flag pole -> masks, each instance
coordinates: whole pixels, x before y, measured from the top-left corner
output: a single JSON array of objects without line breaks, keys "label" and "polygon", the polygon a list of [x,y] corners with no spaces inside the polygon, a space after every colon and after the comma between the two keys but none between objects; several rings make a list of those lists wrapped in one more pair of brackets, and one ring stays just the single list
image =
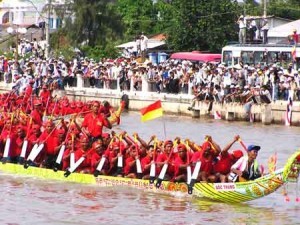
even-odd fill
[{"label": "flag pole", "polygon": [[165,141],[167,137],[166,136],[166,127],[164,119],[163,121],[163,125],[164,137]]}]

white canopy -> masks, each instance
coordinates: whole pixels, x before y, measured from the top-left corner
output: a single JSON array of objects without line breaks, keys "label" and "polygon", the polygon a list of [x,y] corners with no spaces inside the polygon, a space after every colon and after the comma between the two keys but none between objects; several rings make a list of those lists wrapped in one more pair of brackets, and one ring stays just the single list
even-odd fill
[{"label": "white canopy", "polygon": [[[147,49],[152,49],[157,47],[160,46],[165,45],[165,41],[162,41],[150,39],[149,38],[147,46],[149,48]],[[130,41],[132,42],[129,42],[116,46],[118,48],[133,48],[133,50],[136,50],[137,46],[136,48],[136,43],[134,41]]]},{"label": "white canopy", "polygon": [[272,28],[268,31],[268,37],[287,37],[287,36],[292,34],[294,29],[296,29],[298,34],[300,33],[300,19],[298,20],[291,22]]}]

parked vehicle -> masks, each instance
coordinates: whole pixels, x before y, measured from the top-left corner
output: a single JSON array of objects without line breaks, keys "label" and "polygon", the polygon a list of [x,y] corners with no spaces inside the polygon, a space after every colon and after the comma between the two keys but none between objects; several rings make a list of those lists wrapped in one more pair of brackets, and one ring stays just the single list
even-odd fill
[{"label": "parked vehicle", "polygon": [[253,65],[259,64],[264,65],[270,65],[278,62],[281,66],[285,67],[291,63],[296,62],[298,69],[300,64],[300,59],[299,46],[295,46],[287,45],[272,45],[268,44],[246,45],[241,45],[237,44],[235,45],[230,45],[223,47],[222,52],[222,63],[230,66],[238,64],[242,61],[244,64]]},{"label": "parked vehicle", "polygon": [[207,53],[202,53],[198,51],[193,51],[191,52],[179,52],[173,53],[170,57],[170,59],[179,60],[188,60],[192,62],[209,63],[216,63],[221,62],[221,54]]}]

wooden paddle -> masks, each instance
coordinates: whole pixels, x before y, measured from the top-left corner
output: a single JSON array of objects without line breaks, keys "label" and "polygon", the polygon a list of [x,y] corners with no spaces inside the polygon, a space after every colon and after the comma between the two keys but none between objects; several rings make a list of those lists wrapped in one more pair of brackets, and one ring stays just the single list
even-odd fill
[{"label": "wooden paddle", "polygon": [[137,136],[138,135],[134,134],[134,144],[136,148],[137,153],[136,162],[137,177],[140,179],[142,178],[142,170],[140,158],[139,153],[139,147],[137,143]]},{"label": "wooden paddle", "polygon": [[86,158],[90,153],[94,151],[94,149],[90,149],[89,151],[78,159],[78,161],[74,162],[76,163],[69,167],[66,171],[65,170],[64,176],[67,177],[77,169]]},{"label": "wooden paddle", "polygon": [[193,187],[196,182],[197,181],[201,166],[201,161],[199,161],[201,160],[197,161],[193,172],[192,174],[190,183],[188,183],[188,194],[192,194],[193,190]]},{"label": "wooden paddle", "polygon": [[25,159],[27,149],[28,145],[28,138],[30,130],[30,128],[32,124],[32,117],[30,117],[29,123],[27,128],[26,137],[25,136],[21,151],[20,158],[20,164],[23,164]]},{"label": "wooden paddle", "polygon": [[247,148],[245,144],[244,143],[240,137],[239,140],[239,141],[242,146],[247,153]]},{"label": "wooden paddle", "polygon": [[156,166],[155,162],[156,154],[157,143],[157,139],[155,137],[154,144],[154,148],[153,157],[150,168],[150,178],[149,180],[150,184],[153,184],[156,177]]},{"label": "wooden paddle", "polygon": [[47,101],[43,114],[42,120],[43,122],[47,121],[47,112],[48,106],[51,96],[49,96],[47,100]]},{"label": "wooden paddle", "polygon": [[[66,146],[65,144],[68,139],[69,132],[71,128],[71,127],[74,123],[74,119],[71,119],[65,139],[62,145],[61,146],[60,150],[53,168],[54,171],[57,172],[59,167],[60,167],[64,152],[65,152]],[[72,135],[72,140],[74,137],[74,135]]]},{"label": "wooden paddle", "polygon": [[34,161],[38,155],[42,150],[43,149],[45,144],[44,144],[53,133],[56,129],[60,123],[61,122],[59,122],[48,135],[44,141],[39,145],[37,144],[35,144],[30,153],[27,159],[26,161],[25,159],[24,168],[26,169],[31,165],[29,164],[33,164]]},{"label": "wooden paddle", "polygon": [[[160,188],[161,184],[164,179],[165,175],[167,171],[169,162],[173,153],[173,149],[171,149],[166,163],[163,165],[162,170],[161,170],[159,175],[155,186],[157,187],[155,188]],[[176,142],[174,141],[176,144],[177,142],[176,140]]]},{"label": "wooden paddle", "polygon": [[[106,156],[103,154],[99,163],[94,173],[94,175],[96,178],[99,174],[100,176],[100,173],[103,167],[106,160]],[[109,148],[113,141],[113,140],[112,138],[107,148],[108,150]]]},{"label": "wooden paddle", "polygon": [[2,160],[2,162],[4,165],[7,161],[10,149],[11,139],[10,137],[13,123],[14,117],[14,113],[12,113],[11,117],[11,121],[8,135],[5,143],[4,152]]},{"label": "wooden paddle", "polygon": [[103,154],[99,163],[94,173],[94,175],[96,178],[99,174],[100,176],[100,173],[104,165],[106,160],[106,156]]},{"label": "wooden paddle", "polygon": [[122,137],[122,135],[120,135],[119,138],[119,154],[117,160],[118,160],[117,163],[117,173],[118,175],[122,175],[123,173],[123,157],[121,148],[121,144],[123,140]]}]

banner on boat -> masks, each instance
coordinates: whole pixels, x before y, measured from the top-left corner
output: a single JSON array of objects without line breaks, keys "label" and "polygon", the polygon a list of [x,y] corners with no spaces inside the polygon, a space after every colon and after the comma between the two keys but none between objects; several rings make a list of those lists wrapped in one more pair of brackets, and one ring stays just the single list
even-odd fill
[{"label": "banner on boat", "polygon": [[214,184],[214,187],[216,191],[234,191],[236,189],[236,185],[233,183],[218,183]]}]

